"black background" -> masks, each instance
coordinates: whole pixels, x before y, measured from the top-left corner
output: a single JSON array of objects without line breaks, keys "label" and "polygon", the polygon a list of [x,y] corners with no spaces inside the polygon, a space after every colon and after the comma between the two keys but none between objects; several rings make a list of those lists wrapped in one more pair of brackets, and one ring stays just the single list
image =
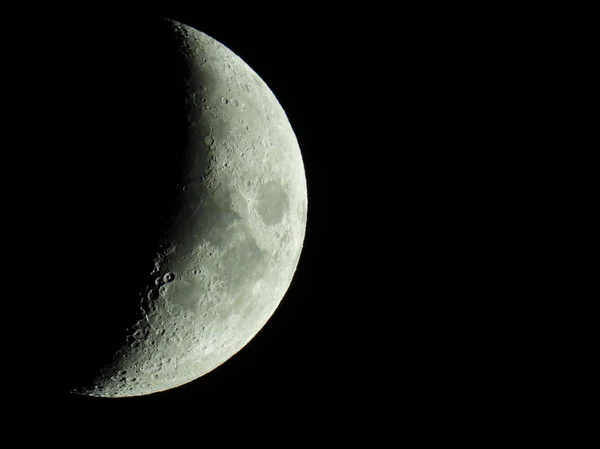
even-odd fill
[{"label": "black background", "polygon": [[[273,433],[273,415],[294,424],[295,432],[283,439],[286,443],[319,424],[335,437],[353,438],[357,430],[366,430],[368,445],[380,434],[377,427],[392,431],[392,443],[407,429],[444,439],[454,428],[469,434],[474,427],[494,421],[487,412],[496,409],[501,428],[515,414],[528,414],[527,391],[539,381],[524,371],[536,345],[521,347],[519,328],[537,320],[524,305],[537,288],[519,289],[536,263],[519,245],[538,232],[519,234],[536,194],[519,200],[522,157],[538,137],[519,138],[533,120],[536,97],[529,94],[545,76],[528,69],[545,37],[518,32],[539,19],[522,19],[521,11],[475,11],[470,7],[423,5],[419,11],[378,5],[247,5],[228,5],[212,13],[203,4],[182,12],[160,14],[202,30],[230,48],[250,65],[272,89],[288,115],[302,150],[308,184],[308,221],[304,248],[293,283],[271,320],[249,344],[223,365],[194,382],[166,392],[136,398],[106,399],[47,394],[65,371],[53,333],[62,329],[48,318],[71,309],[69,298],[116,277],[110,266],[88,267],[89,251],[79,243],[93,241],[75,219],[81,209],[94,214],[95,204],[80,186],[96,184],[85,172],[69,169],[77,160],[77,149],[105,143],[86,138],[88,124],[102,136],[102,109],[86,117],[77,106],[94,97],[96,87],[85,76],[103,65],[93,51],[119,43],[113,24],[122,31],[129,21],[145,20],[139,10],[129,17],[110,11],[86,10],[49,15],[38,10],[4,16],[2,31],[6,31],[3,100],[10,112],[5,132],[16,134],[3,151],[3,179],[8,185],[3,219],[7,266],[3,294],[5,399],[16,399],[14,407],[24,410],[24,423],[33,410],[44,410],[40,422],[57,422],[56,434],[63,435],[74,427],[58,411],[89,421],[82,429],[86,437],[126,426],[137,417],[144,417],[143,427],[133,428],[140,435],[163,424],[165,419],[196,420],[194,427],[167,428],[169,435],[207,428],[207,416],[220,420],[226,429],[216,435],[220,440],[236,431],[238,422],[253,421],[259,437]],[[54,54],[70,68],[81,55],[87,69],[65,80]],[[89,419],[99,409],[114,427],[95,427]],[[141,56],[153,53],[140,35]],[[134,47],[116,52],[127,61],[127,52],[138,54]],[[108,240],[94,242],[96,251],[102,251]],[[127,163],[118,176],[127,178]],[[100,168],[112,167],[108,157]]]}]

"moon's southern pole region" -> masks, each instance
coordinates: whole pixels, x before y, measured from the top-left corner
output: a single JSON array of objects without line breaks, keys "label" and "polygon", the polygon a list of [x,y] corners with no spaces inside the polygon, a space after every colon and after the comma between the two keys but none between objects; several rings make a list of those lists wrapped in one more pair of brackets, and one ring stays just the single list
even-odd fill
[{"label": "moon's southern pole region", "polygon": [[72,389],[74,393],[93,396],[114,397],[145,395],[177,387],[196,379],[221,365],[246,345],[265,324],[275,311],[290,285],[298,263],[304,239],[307,214],[307,190],[303,163],[298,141],[283,108],[267,85],[248,64],[226,47],[208,35],[178,22],[165,20],[177,47],[177,56],[184,68],[186,134],[184,147],[169,149],[181,155],[182,169],[179,178],[175,211],[166,226],[146,282],[139,290],[139,316],[132,322],[112,360],[89,381]]}]

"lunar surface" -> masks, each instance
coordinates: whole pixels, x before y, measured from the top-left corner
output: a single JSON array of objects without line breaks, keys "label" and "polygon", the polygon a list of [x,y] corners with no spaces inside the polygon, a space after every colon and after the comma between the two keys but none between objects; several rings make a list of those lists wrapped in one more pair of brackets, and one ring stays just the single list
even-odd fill
[{"label": "lunar surface", "polygon": [[[250,66],[221,43],[201,32],[167,19],[161,24],[173,50],[160,62],[167,73],[172,65],[178,79],[177,99],[165,96],[164,104],[178,108],[178,121],[168,129],[178,136],[161,138],[162,148],[151,155],[171,174],[166,179],[148,174],[147,185],[169,193],[152,209],[152,198],[146,199],[143,207],[133,200],[134,213],[123,207],[135,222],[124,219],[114,229],[127,228],[132,242],[143,229],[138,222],[162,221],[156,236],[156,245],[148,249],[146,265],[136,265],[139,258],[131,259],[127,239],[110,249],[112,261],[122,265],[114,288],[102,293],[113,305],[108,317],[122,313],[116,305],[123,304],[128,321],[115,317],[117,324],[96,325],[94,332],[111,333],[114,343],[103,355],[104,359],[95,359],[93,346],[79,352],[90,360],[87,379],[80,372],[68,391],[76,394],[104,397],[119,397],[145,395],[174,388],[194,380],[215,369],[243,348],[269,320],[290,286],[301,254],[307,217],[307,189],[301,152],[288,118],[272,91]],[[139,283],[125,291],[119,289],[118,278],[126,277],[127,270],[135,272]],[[125,182],[129,170],[140,165],[132,163],[114,176]],[[152,70],[152,61],[138,61],[148,65],[142,70]],[[148,191],[139,186],[137,193],[141,198]],[[140,119],[140,134],[149,125]],[[152,98],[152,90],[138,95]],[[85,319],[79,332],[87,333]],[[87,305],[90,317],[94,315],[94,308]],[[89,302],[101,305],[102,297]],[[112,275],[104,273],[96,276],[105,279]]]}]

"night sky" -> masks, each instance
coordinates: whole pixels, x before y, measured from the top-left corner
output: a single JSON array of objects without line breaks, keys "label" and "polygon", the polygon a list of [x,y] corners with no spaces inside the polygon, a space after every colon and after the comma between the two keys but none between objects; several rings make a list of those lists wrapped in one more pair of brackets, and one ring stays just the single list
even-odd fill
[{"label": "night sky", "polygon": [[[303,425],[318,416],[326,427],[337,420],[348,438],[358,423],[385,423],[395,437],[416,421],[428,435],[436,431],[429,422],[469,425],[488,416],[479,412],[515,394],[530,353],[514,363],[520,342],[518,327],[528,321],[523,296],[532,292],[512,285],[516,273],[525,279],[532,268],[521,259],[516,237],[535,195],[515,214],[520,189],[511,173],[534,138],[522,142],[512,133],[516,124],[527,128],[530,118],[520,104],[520,78],[530,55],[514,60],[520,44],[504,45],[513,28],[493,27],[494,12],[471,21],[466,11],[426,4],[417,12],[395,6],[303,6],[283,3],[269,6],[226,4],[227,12],[209,13],[201,5],[181,13],[159,14],[205,32],[240,56],[268,84],[287,114],[302,151],[308,187],[308,218],[303,250],[292,284],[269,322],[240,352],[210,373],[176,389],[141,397],[106,399],[55,393],[74,373],[73,347],[86,350],[79,333],[96,333],[101,342],[103,317],[111,317],[116,304],[87,301],[89,291],[97,297],[120,290],[134,246],[126,246],[114,204],[129,204],[119,192],[140,159],[127,150],[154,141],[150,128],[136,106],[154,107],[151,70],[135,72],[139,62],[152,60],[152,39],[127,24],[146,20],[146,16],[82,11],[72,16],[38,11],[6,16],[2,25],[10,34],[4,53],[4,101],[11,111],[6,132],[16,134],[3,149],[3,179],[9,183],[3,218],[7,265],[3,295],[5,403],[28,412],[44,406],[51,413],[60,408],[74,415],[94,411],[163,410],[176,417],[184,410],[193,410],[193,417],[209,415],[231,419],[263,418],[262,409]],[[134,234],[140,214],[126,208],[128,232]],[[124,143],[111,139],[111,122],[130,137]],[[113,59],[128,68],[124,81],[106,62]],[[128,109],[116,107],[120,96],[134,92]],[[149,165],[160,167],[160,157],[151,154]],[[153,204],[136,205],[142,213]],[[113,258],[115,244],[124,251]],[[509,189],[515,198],[502,199]],[[142,236],[134,243],[144,249]],[[139,185],[126,194],[139,194]]]}]

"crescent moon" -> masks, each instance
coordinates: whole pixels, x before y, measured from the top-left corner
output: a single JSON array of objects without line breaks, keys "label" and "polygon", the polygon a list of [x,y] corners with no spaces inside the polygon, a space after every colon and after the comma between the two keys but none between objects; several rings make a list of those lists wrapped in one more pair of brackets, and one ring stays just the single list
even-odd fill
[{"label": "crescent moon", "polygon": [[91,396],[114,397],[146,395],[174,388],[194,380],[215,369],[243,348],[269,320],[289,288],[301,255],[307,219],[307,188],[303,162],[298,142],[287,116],[272,91],[251,67],[229,49],[204,33],[177,22],[165,20],[178,49],[177,58],[184,69],[186,128],[185,145],[174,149],[183,162],[178,181],[174,187],[177,191],[174,212],[160,239],[160,248],[154,255],[151,268],[136,300],[139,304],[137,321],[132,322],[110,361],[92,379],[71,389],[72,393]]}]

